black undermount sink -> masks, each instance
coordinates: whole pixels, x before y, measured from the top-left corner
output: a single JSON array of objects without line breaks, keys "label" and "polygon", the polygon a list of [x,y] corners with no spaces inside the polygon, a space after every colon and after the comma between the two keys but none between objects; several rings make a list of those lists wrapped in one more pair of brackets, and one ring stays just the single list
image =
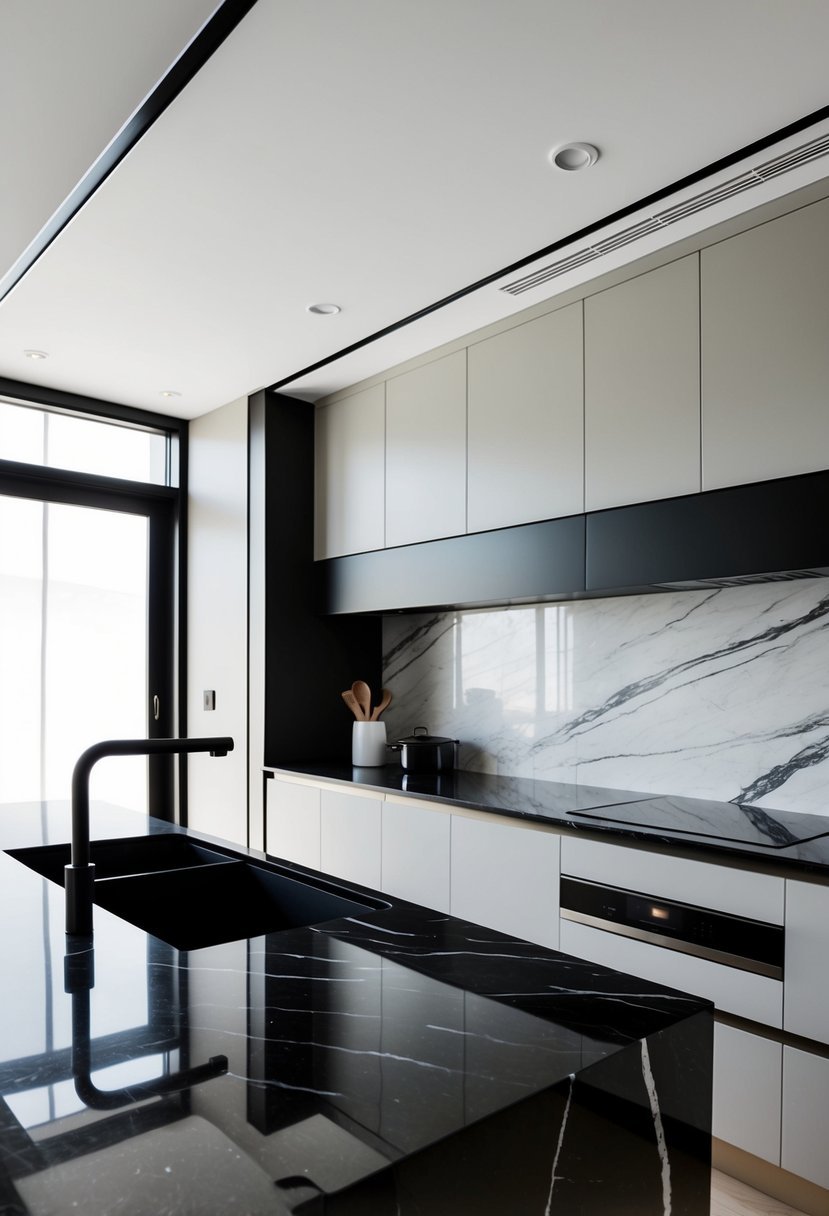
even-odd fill
[{"label": "black undermount sink", "polygon": [[[297,877],[280,867],[219,852],[185,837],[172,834],[92,842],[92,859],[96,866],[93,902],[180,950],[191,950],[283,930],[308,926],[388,905],[330,884]],[[64,885],[64,867],[70,858],[69,844],[10,850],[8,854],[53,882]]]},{"label": "black undermount sink", "polygon": [[[138,837],[120,838],[91,842],[91,860],[95,863],[97,880],[135,875],[232,862],[233,858],[181,835],[171,833]],[[70,861],[70,844],[61,844],[9,850],[10,855],[48,879],[61,885],[64,883],[64,868]]]}]

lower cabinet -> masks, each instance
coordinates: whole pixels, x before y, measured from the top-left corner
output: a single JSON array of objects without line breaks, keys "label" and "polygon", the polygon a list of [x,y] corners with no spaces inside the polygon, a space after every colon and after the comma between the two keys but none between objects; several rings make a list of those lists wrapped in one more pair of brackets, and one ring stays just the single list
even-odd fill
[{"label": "lower cabinet", "polygon": [[382,795],[374,796],[363,793],[344,793],[324,787],[321,791],[321,870],[325,873],[375,889],[381,888],[381,821]]},{"label": "lower cabinet", "polygon": [[822,1043],[829,1044],[829,900],[829,887],[795,880],[786,880],[786,980],[784,1026],[790,1033],[810,1038]]},{"label": "lower cabinet", "polygon": [[266,782],[266,851],[271,855],[318,871],[321,866],[321,837],[320,806],[321,792],[319,786],[301,783],[275,777]]},{"label": "lower cabinet", "polygon": [[782,1045],[768,1039],[717,1022],[715,1026],[714,1049],[713,1119],[713,1136],[776,1165],[780,1165]]},{"label": "lower cabinet", "polygon": [[783,1168],[824,1188],[829,1187],[829,1059],[787,1046],[783,1050],[783,1120],[781,1164]]},{"label": "lower cabinet", "polygon": [[423,803],[386,797],[382,811],[382,891],[445,913],[450,912],[450,870],[451,816],[446,812]]},{"label": "lower cabinet", "polygon": [[451,914],[551,948],[559,948],[559,837],[554,834],[521,826],[452,815],[451,829]]},{"label": "lower cabinet", "polygon": [[596,962],[710,1000],[722,1011],[777,1028],[782,1024],[783,984],[779,981],[722,964],[628,938],[563,918],[561,925],[561,949],[571,955]]},{"label": "lower cabinet", "polygon": [[712,999],[722,1012],[767,1026],[816,1040],[814,1053],[723,1022],[715,1023],[713,1136],[824,1188],[829,1188],[829,1058],[821,1044],[829,1039],[825,958],[829,915],[829,887],[789,880],[786,884],[786,983],[615,934],[568,918],[559,922],[559,873],[706,905],[749,918],[780,924],[783,919],[783,884],[781,878],[566,836],[502,818],[451,813],[450,806],[409,798],[275,777],[267,782],[267,853],[487,927]]}]

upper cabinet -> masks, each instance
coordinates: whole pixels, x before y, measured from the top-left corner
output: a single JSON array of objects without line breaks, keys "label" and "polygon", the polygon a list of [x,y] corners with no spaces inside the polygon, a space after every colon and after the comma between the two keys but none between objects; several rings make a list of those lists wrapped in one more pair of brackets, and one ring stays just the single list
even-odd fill
[{"label": "upper cabinet", "polygon": [[471,346],[468,351],[468,531],[474,532],[583,512],[583,411],[582,306],[580,301]]},{"label": "upper cabinet", "polygon": [[466,531],[466,351],[462,350],[388,380],[386,386],[386,546],[396,546],[461,534]]},{"label": "upper cabinet", "polygon": [[615,286],[585,300],[585,498],[587,511],[698,492],[700,487],[699,273],[697,253]]},{"label": "upper cabinet", "polygon": [[829,469],[829,341],[829,200],[823,200],[516,325],[408,370],[387,373],[386,381],[317,409],[316,557],[333,557],[488,531]]},{"label": "upper cabinet", "polygon": [[319,559],[382,548],[385,542],[384,505],[385,384],[380,384],[318,409],[316,413],[315,460],[315,558]]},{"label": "upper cabinet", "polygon": [[708,489],[813,471],[829,467],[829,345],[826,326],[829,313],[829,201],[823,200],[703,250],[701,268],[703,380],[703,488]]}]

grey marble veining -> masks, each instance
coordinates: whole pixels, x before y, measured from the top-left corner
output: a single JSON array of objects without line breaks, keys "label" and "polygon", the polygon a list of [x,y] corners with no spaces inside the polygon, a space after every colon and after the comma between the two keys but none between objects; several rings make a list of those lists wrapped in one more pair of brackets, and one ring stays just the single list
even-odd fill
[{"label": "grey marble veining", "polygon": [[475,771],[725,801],[735,800],[787,810],[829,815],[829,687],[826,676],[829,653],[829,578],[790,582],[418,616],[393,616],[384,621],[384,683],[396,697],[386,716],[391,739],[419,725],[462,740],[461,767]]}]

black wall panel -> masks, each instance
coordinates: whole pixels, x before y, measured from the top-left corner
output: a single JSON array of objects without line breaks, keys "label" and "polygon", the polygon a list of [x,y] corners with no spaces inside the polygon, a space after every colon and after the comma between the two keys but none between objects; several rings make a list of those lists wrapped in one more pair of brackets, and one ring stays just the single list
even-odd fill
[{"label": "black wall panel", "polygon": [[266,471],[265,504],[265,764],[275,766],[322,756],[350,761],[352,717],[339,694],[356,679],[365,679],[375,689],[380,689],[382,673],[382,621],[377,618],[324,617],[320,612],[313,554],[314,460],[314,409],[310,404],[268,392],[265,396],[264,431]]},{"label": "black wall panel", "polygon": [[318,563],[321,582],[320,598],[325,611],[332,613],[388,612],[443,606],[470,606],[565,597],[584,590],[584,516],[576,516],[337,558]]}]

